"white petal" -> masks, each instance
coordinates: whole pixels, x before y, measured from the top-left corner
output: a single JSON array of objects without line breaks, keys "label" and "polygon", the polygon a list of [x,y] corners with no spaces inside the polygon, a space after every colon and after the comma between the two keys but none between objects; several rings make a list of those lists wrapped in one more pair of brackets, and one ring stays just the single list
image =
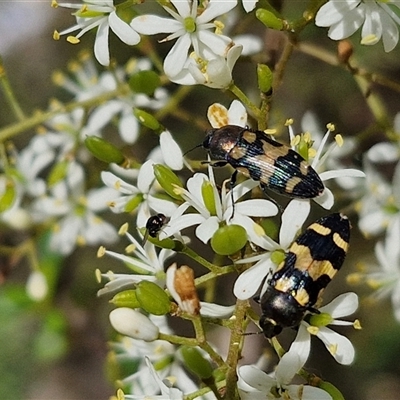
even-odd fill
[{"label": "white petal", "polygon": [[356,7],[360,0],[355,0],[351,1],[329,1],[321,7],[317,13],[315,21],[316,25],[323,27],[328,27],[332,25],[337,23],[342,20],[343,16],[347,15],[350,11]]},{"label": "white petal", "polygon": [[248,34],[242,34],[244,35],[239,35],[234,37],[233,39],[235,44],[240,45],[242,45],[243,49],[241,55],[243,56],[247,56],[251,55],[256,54],[262,51],[263,47],[263,41],[257,36],[252,35]]},{"label": "white petal", "polygon": [[153,182],[155,178],[154,173],[154,164],[153,160],[147,160],[141,167],[139,173],[137,183],[138,189],[139,189],[141,193],[148,193],[150,189],[150,187]]},{"label": "white petal", "polygon": [[164,70],[167,76],[173,78],[181,72],[183,68],[188,57],[188,53],[191,42],[189,35],[186,34],[178,38],[178,39],[166,57],[164,61]]},{"label": "white petal", "polygon": [[225,1],[217,0],[210,0],[209,4],[203,13],[198,17],[196,21],[199,25],[210,21],[215,18],[220,16],[226,13],[232,9],[237,5],[237,0],[223,0]]},{"label": "white petal", "polygon": [[364,172],[360,170],[354,169],[344,169],[340,170],[336,170],[326,171],[320,173],[321,180],[325,181],[331,179],[335,178],[348,177],[354,177],[365,178],[366,176]]},{"label": "white petal", "polygon": [[245,10],[248,14],[250,12],[255,8],[258,1],[259,0],[242,0],[242,3]]},{"label": "white petal", "polygon": [[262,371],[254,365],[246,365],[239,367],[238,371],[239,381],[239,388],[240,386],[240,380],[244,381],[245,384],[260,391],[264,394],[268,393],[272,386],[276,385],[276,381],[264,372]]},{"label": "white petal", "polygon": [[160,145],[163,157],[165,162],[167,166],[174,170],[181,170],[183,167],[183,159],[182,152],[179,146],[168,131],[163,131],[160,136]]},{"label": "white petal", "polygon": [[276,205],[269,200],[261,199],[251,199],[241,202],[240,202],[235,205],[235,210],[244,215],[255,217],[270,217],[275,215],[278,213],[278,209]]},{"label": "white petal", "polygon": [[294,239],[300,230],[308,216],[310,211],[310,202],[307,200],[292,200],[287,206],[282,216],[282,223],[279,236],[279,243],[283,249],[287,249]]},{"label": "white petal", "polygon": [[328,32],[329,37],[334,40],[340,40],[346,38],[350,36],[359,29],[361,25],[364,21],[364,4],[361,4],[358,8],[349,12],[341,21],[334,25],[332,25]]},{"label": "white petal", "polygon": [[330,352],[330,346],[335,346],[336,350],[334,354],[331,353],[337,362],[343,365],[350,365],[354,361],[355,353],[354,348],[352,344],[349,339],[344,336],[337,333],[326,327],[321,327],[317,335],[323,342],[328,350]]},{"label": "white petal", "polygon": [[328,188],[326,186],[324,192],[320,196],[313,199],[314,201],[322,207],[328,210],[330,210],[332,207],[334,203],[334,197],[332,191]]},{"label": "white petal", "polygon": [[119,133],[121,137],[125,142],[129,144],[133,144],[137,139],[139,132],[139,122],[133,114],[131,108],[128,112],[124,112],[119,122],[118,127]]},{"label": "white petal", "polygon": [[292,344],[288,352],[285,353],[279,362],[278,366],[276,367],[275,374],[277,381],[282,385],[289,384],[297,373],[304,365],[309,355],[310,351],[311,344],[310,335],[307,331],[306,326],[300,325],[295,341]]},{"label": "white petal", "polygon": [[110,26],[113,31],[121,40],[128,45],[135,45],[140,42],[140,37],[136,31],[128,24],[122,20],[117,16],[116,12],[112,12],[109,16],[109,22]]},{"label": "white petal", "polygon": [[116,100],[110,100],[105,104],[98,107],[91,113],[89,117],[88,122],[85,128],[85,134],[91,135],[96,133],[108,123],[109,123],[116,114],[121,111],[122,105],[120,101]]},{"label": "white petal", "polygon": [[255,295],[263,281],[264,278],[275,266],[270,259],[271,258],[266,257],[266,258],[257,263],[239,275],[234,285],[234,295],[240,300],[245,300],[250,298]]},{"label": "white petal", "polygon": [[204,218],[201,214],[186,214],[176,219],[170,221],[166,227],[162,231],[160,234],[160,239],[170,236],[188,227],[202,223],[204,220]]},{"label": "white petal", "polygon": [[[367,156],[370,161],[375,163],[392,162],[398,161],[399,157],[399,150],[398,146],[394,145],[393,143],[387,142],[381,142],[368,149]],[[400,121],[400,116],[399,119]]]},{"label": "white petal", "polygon": [[206,317],[217,318],[229,318],[232,314],[234,312],[235,306],[225,306],[219,305],[214,303],[200,302],[201,305],[200,312],[201,315]]},{"label": "white petal", "polygon": [[330,314],[334,318],[338,318],[350,315],[356,311],[358,307],[358,296],[352,292],[348,292],[350,293],[341,294],[328,304],[324,306],[319,308],[321,312]]},{"label": "white petal", "polygon": [[211,238],[219,227],[219,222],[217,217],[210,217],[202,222],[196,229],[195,233],[198,238],[206,244]]},{"label": "white petal", "polygon": [[154,15],[143,15],[133,19],[130,24],[133,29],[141,34],[150,35],[161,33],[171,33],[176,31],[182,28],[182,24],[175,20],[169,18],[165,18]]},{"label": "white petal", "polygon": [[[243,127],[247,126],[247,112],[245,108],[241,102],[237,100],[233,100],[227,112],[228,114],[228,124],[237,125]],[[213,124],[211,126],[215,127]],[[399,119],[400,121],[400,116]]]},{"label": "white petal", "polygon": [[94,53],[96,58],[100,64],[104,66],[108,66],[110,62],[108,44],[109,29],[108,20],[104,19],[98,27],[94,47]]}]

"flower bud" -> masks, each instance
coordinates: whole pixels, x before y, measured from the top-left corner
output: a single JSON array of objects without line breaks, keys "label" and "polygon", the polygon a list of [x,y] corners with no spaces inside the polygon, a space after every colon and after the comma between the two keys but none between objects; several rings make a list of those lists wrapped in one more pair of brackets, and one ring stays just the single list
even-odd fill
[{"label": "flower bud", "polygon": [[2,194],[0,196],[0,212],[3,212],[9,209],[13,204],[15,200],[16,196],[16,190],[15,185],[11,180],[7,180],[4,186],[4,190]]},{"label": "flower bud", "polygon": [[116,147],[107,141],[99,137],[95,136],[87,136],[84,142],[87,148],[92,154],[93,156],[102,161],[107,163],[111,163],[122,164],[125,159],[121,151]]},{"label": "flower bud", "polygon": [[149,96],[153,96],[155,91],[160,85],[160,78],[158,74],[153,71],[149,70],[142,70],[132,75],[129,80],[129,86],[133,92],[138,93],[143,93]]},{"label": "flower bud", "polygon": [[155,117],[149,113],[143,110],[137,109],[138,108],[134,109],[133,113],[137,119],[138,119],[141,124],[150,129],[155,131],[159,131],[163,130],[163,128]]},{"label": "flower bud", "polygon": [[185,265],[181,266],[178,270],[176,262],[167,269],[166,276],[166,286],[172,296],[178,304],[180,309],[185,312],[192,315],[198,315],[200,310],[200,304],[194,281],[194,273],[192,269]]},{"label": "flower bud", "polygon": [[181,195],[176,193],[176,186],[183,189],[183,185],[178,177],[172,170],[165,166],[157,163],[154,167],[154,172],[156,179],[161,186],[166,192],[171,197],[178,200],[182,200]]},{"label": "flower bud", "polygon": [[143,280],[137,284],[136,295],[138,301],[142,309],[151,314],[158,315],[163,315],[167,314],[170,310],[171,303],[168,296],[165,291],[153,282]]},{"label": "flower bud", "polygon": [[261,92],[266,93],[270,93],[272,88],[273,76],[271,69],[266,65],[264,64],[259,64],[258,63],[257,68],[258,86]]},{"label": "flower bud", "polygon": [[212,215],[216,215],[216,207],[214,191],[214,187],[212,183],[206,180],[205,179],[201,187],[202,198],[207,209],[210,213]]},{"label": "flower bud", "polygon": [[65,160],[57,163],[53,166],[50,172],[47,181],[48,179],[48,185],[51,187],[55,185],[61,181],[66,177],[69,164],[69,162]]},{"label": "flower bud", "polygon": [[277,30],[282,30],[283,26],[283,20],[274,15],[273,13],[265,9],[261,8],[260,8],[256,10],[256,16],[266,27]]},{"label": "flower bud", "polygon": [[202,354],[197,348],[193,347],[186,346],[182,346],[180,350],[183,358],[186,365],[195,375],[199,376],[202,380],[208,379],[212,376],[213,370],[211,365],[209,361],[204,358]]},{"label": "flower bud", "polygon": [[247,241],[247,237],[246,230],[241,226],[232,224],[232,225],[223,226],[216,231],[211,239],[211,247],[217,254],[222,255],[230,255],[235,253],[244,247]]},{"label": "flower bud", "polygon": [[26,285],[26,290],[28,295],[32,300],[37,301],[42,301],[46,296],[48,292],[48,286],[46,278],[44,274],[40,271],[33,271],[28,278]]},{"label": "flower bud", "polygon": [[348,40],[342,40],[338,42],[337,53],[338,59],[340,63],[344,64],[348,63],[349,59],[353,53],[353,47],[352,43]]},{"label": "flower bud", "polygon": [[159,329],[149,318],[137,311],[129,308],[121,307],[123,308],[118,308],[112,311],[109,316],[110,322],[114,329],[120,333],[129,337],[150,342],[156,340],[159,335]]},{"label": "flower bud", "polygon": [[119,293],[114,296],[110,301],[110,303],[112,303],[118,307],[139,308],[140,304],[138,300],[136,295],[136,291],[131,289],[132,290],[126,290]]}]

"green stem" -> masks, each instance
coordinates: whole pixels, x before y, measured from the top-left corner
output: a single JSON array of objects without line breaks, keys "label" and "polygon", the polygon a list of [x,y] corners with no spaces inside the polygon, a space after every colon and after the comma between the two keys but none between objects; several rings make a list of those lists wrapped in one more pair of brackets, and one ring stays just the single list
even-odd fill
[{"label": "green stem", "polygon": [[120,87],[114,90],[83,101],[73,101],[57,109],[45,112],[41,111],[32,116],[25,119],[18,123],[10,125],[0,130],[0,141],[3,141],[43,123],[61,113],[65,113],[70,112],[79,107],[86,108],[96,105],[129,91],[129,85],[121,85]]},{"label": "green stem", "polygon": [[243,344],[245,327],[246,311],[248,307],[248,301],[237,300],[236,307],[233,320],[233,324],[231,328],[231,335],[228,355],[226,363],[228,366],[228,370],[226,376],[226,393],[225,398],[232,400],[240,399],[237,387],[237,363],[241,356],[241,352]]},{"label": "green stem", "polygon": [[250,112],[254,117],[258,120],[262,117],[260,109],[257,107],[255,105],[245,94],[241,89],[232,82],[228,89],[237,97]]},{"label": "green stem", "polygon": [[17,100],[11,85],[9,81],[5,70],[3,60],[0,56],[0,83],[4,92],[6,100],[14,114],[16,118],[20,121],[24,120],[25,116]]}]

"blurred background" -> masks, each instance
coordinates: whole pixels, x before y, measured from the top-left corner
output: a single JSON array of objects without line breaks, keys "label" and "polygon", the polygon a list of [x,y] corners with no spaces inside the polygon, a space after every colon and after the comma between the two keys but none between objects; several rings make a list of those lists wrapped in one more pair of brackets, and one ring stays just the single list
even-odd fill
[{"label": "blurred background", "polygon": [[[45,267],[54,270],[54,294],[49,301],[37,305],[25,295],[25,283],[29,273],[28,262],[0,255],[0,268],[3,282],[0,288],[0,399],[70,400],[107,399],[115,390],[106,366],[107,342],[113,336],[108,320],[109,307],[108,298],[97,298],[96,293],[100,286],[93,277],[95,269],[128,271],[108,259],[96,259],[96,248],[81,248],[65,259],[46,253]],[[346,275],[356,271],[359,264],[374,264],[374,240],[365,240],[357,229],[357,219],[354,212],[351,216],[353,228],[350,252],[342,271],[331,285],[325,296],[326,302],[339,293],[355,291],[360,295],[361,304],[356,316],[361,320],[362,331],[342,330],[352,341],[356,349],[356,360],[352,366],[339,366],[316,339],[312,347],[312,371],[339,387],[347,400],[398,399],[400,390],[400,325],[394,319],[390,301],[374,302],[369,288],[351,287],[346,283]],[[52,39],[53,31],[65,29],[75,22],[68,9],[52,9],[49,1],[32,1],[0,1],[0,53],[6,71],[22,108],[28,114],[47,109],[49,99],[55,97],[68,102],[68,95],[52,84],[51,75],[56,68],[67,72],[68,62],[77,57],[78,48],[62,40],[57,42]],[[274,95],[272,119],[279,123],[290,117],[295,119],[296,132],[301,131],[300,120],[307,111],[313,111],[324,132],[326,123],[333,122],[345,138],[369,132],[359,146],[363,152],[384,136],[381,126],[375,122],[364,97],[351,74],[341,67],[329,65],[301,51],[295,51],[284,74],[282,85]],[[190,115],[194,113],[198,127],[194,127],[190,118],[177,121],[171,118],[164,121],[184,150],[200,142],[208,123],[206,118],[207,106],[217,101],[228,107],[232,99],[229,94],[203,87],[195,87],[182,105]],[[400,46],[390,53],[383,53],[382,43],[369,47],[360,47],[358,34],[351,40],[355,45],[354,59],[359,66],[400,82]],[[323,47],[334,54],[337,45],[328,39],[325,30],[311,25],[302,34],[302,43]],[[375,84],[371,89],[380,95],[391,120],[400,110],[400,93]],[[259,61],[270,63],[279,55],[284,37],[278,32],[268,32],[265,38],[265,51]],[[268,344],[260,335],[246,337],[243,362],[254,362]],[[248,64],[245,59],[234,69],[234,78],[239,87],[256,85],[253,72],[248,72]],[[2,227],[0,234],[0,245],[15,246],[22,242],[28,232],[12,232]],[[122,44],[112,36],[112,56],[122,63],[135,54],[133,49]],[[15,122],[0,92],[0,128]],[[230,283],[223,282],[219,302],[228,305],[233,301]],[[284,4],[287,17],[298,14],[304,7],[303,1]],[[93,35],[89,33],[82,38],[79,50],[87,49],[92,53]],[[31,130],[13,139],[17,147],[22,147],[35,132]],[[140,139],[134,153],[147,155],[146,141]],[[353,162],[361,167],[362,152],[353,155]],[[109,216],[117,225],[124,221],[124,216]],[[289,332],[282,336],[283,343],[288,343],[293,334]],[[220,340],[216,331],[211,334],[217,344]],[[112,249],[123,248],[127,243],[121,243]]]}]

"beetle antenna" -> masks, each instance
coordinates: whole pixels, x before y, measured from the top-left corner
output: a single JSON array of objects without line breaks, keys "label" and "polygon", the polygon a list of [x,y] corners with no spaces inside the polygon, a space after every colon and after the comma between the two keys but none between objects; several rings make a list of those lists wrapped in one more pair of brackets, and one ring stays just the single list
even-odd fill
[{"label": "beetle antenna", "polygon": [[191,149],[187,151],[183,154],[183,157],[187,155],[189,153],[197,148],[202,147],[203,147],[203,143],[197,145]]}]

